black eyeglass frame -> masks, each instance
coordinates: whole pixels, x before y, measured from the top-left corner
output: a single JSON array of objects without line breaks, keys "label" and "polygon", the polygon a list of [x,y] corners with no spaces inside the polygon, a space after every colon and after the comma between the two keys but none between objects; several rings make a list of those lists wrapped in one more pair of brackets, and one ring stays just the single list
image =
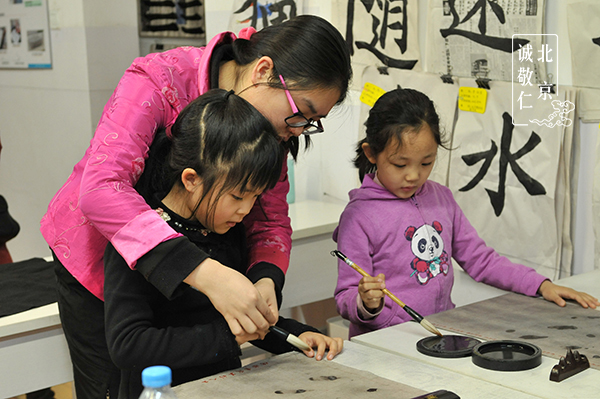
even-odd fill
[{"label": "black eyeglass frame", "polygon": [[[299,110],[292,97],[282,75],[278,75],[283,86],[289,103],[292,110],[294,114],[284,119],[287,126],[294,128],[303,127],[304,129],[302,134],[307,135],[311,135],[321,133],[325,130],[324,129],[320,120],[315,121],[315,120],[306,118]],[[297,122],[290,122],[288,121],[293,118],[301,118],[305,121]]]}]

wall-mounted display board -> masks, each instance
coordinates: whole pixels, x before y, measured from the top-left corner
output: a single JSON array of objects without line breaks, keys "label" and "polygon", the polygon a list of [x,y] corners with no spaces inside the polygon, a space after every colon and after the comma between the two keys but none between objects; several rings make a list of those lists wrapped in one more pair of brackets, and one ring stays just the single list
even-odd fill
[{"label": "wall-mounted display board", "polygon": [[5,0],[0,2],[0,68],[9,69],[36,69],[43,68],[47,69],[52,67],[48,14],[48,5],[46,0]]},{"label": "wall-mounted display board", "polygon": [[204,7],[202,2],[198,0],[138,0],[139,8],[139,33],[140,37],[181,38],[204,38],[205,34],[204,13]]}]

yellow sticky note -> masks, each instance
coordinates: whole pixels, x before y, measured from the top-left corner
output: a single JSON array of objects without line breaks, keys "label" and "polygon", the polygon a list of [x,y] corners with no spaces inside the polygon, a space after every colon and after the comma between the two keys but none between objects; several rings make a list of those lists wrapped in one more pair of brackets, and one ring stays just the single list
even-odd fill
[{"label": "yellow sticky note", "polygon": [[464,111],[475,112],[483,114],[485,112],[487,100],[487,92],[484,88],[463,87],[459,87],[459,96],[458,103],[459,109]]},{"label": "yellow sticky note", "polygon": [[375,104],[375,103],[386,91],[379,87],[371,83],[366,82],[364,86],[360,97],[360,101],[366,104],[371,107]]}]

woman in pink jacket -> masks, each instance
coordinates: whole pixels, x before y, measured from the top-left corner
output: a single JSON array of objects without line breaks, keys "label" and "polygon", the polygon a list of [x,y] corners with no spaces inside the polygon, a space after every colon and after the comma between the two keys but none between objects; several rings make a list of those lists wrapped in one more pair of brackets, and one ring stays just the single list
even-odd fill
[{"label": "woman in pink jacket", "polygon": [[[325,117],[333,106],[344,100],[352,74],[348,49],[341,34],[328,22],[316,16],[298,16],[278,25],[274,25],[257,32],[250,28],[242,31],[238,38],[231,32],[219,33],[205,48],[184,47],[136,59],[126,72],[106,105],[89,148],[68,179],[52,200],[41,222],[41,231],[55,256],[60,315],[73,363],[77,398],[116,397],[119,375],[108,354],[104,332],[103,287],[103,252],[109,241],[133,270],[139,258],[151,259],[139,271],[168,298],[174,294],[178,285],[184,282],[204,293],[224,316],[234,334],[263,333],[278,320],[278,307],[291,247],[291,229],[286,198],[289,186],[285,164],[278,184],[262,196],[244,222],[247,229],[250,259],[245,276],[222,265],[187,240],[173,240],[180,236],[150,208],[134,188],[143,170],[149,147],[158,128],[171,126],[182,108],[212,87],[233,90],[247,100],[269,119],[281,138],[281,144],[295,157],[298,152],[300,135],[305,134],[306,146],[310,144],[308,134],[322,132],[321,118]],[[171,264],[167,274],[164,266],[167,261]]]}]

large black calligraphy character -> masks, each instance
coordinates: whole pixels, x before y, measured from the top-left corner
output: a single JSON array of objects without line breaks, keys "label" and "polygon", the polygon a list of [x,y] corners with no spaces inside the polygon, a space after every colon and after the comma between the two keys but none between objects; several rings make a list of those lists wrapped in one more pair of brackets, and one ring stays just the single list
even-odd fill
[{"label": "large black calligraphy character", "polygon": [[[530,195],[542,195],[547,194],[542,184],[537,181],[530,176],[518,165],[517,160],[532,151],[541,142],[541,138],[533,130],[527,142],[521,149],[514,153],[510,153],[510,147],[512,139],[514,126],[511,115],[506,112],[502,114],[503,120],[503,130],[501,139],[500,154],[499,187],[497,191],[486,189],[496,216],[498,216],[502,213],[505,201],[505,188],[507,169],[509,163],[514,174]],[[498,150],[496,143],[492,140],[492,145],[490,150],[462,156],[463,161],[470,167],[485,158],[485,160],[480,170],[474,178],[466,185],[458,190],[461,191],[468,191],[475,187],[483,178],[486,174]]]},{"label": "large black calligraphy character", "polygon": [[[353,30],[355,13],[354,0],[348,0],[346,34],[346,41],[348,44],[352,56],[354,53],[354,44],[359,49],[366,49],[381,61],[384,65],[395,68],[402,69],[413,69],[418,60],[404,60],[393,58],[385,54],[386,44],[389,31],[402,33],[400,38],[394,38],[394,41],[403,54],[407,48],[407,35],[408,29],[407,6],[408,0],[365,0],[361,0],[365,10],[372,16],[372,31],[373,37],[370,42],[354,40]],[[371,13],[376,2],[379,10],[382,14],[381,18]],[[402,14],[402,20],[389,23],[399,14]],[[394,6],[399,1],[401,5]]]},{"label": "large black calligraphy character", "polygon": [[[449,28],[440,30],[441,35],[445,38],[451,35],[459,35],[485,46],[508,53],[512,53],[529,42],[529,40],[517,38],[514,39],[510,38],[487,36],[487,23],[486,19],[487,9],[487,3],[501,24],[506,23],[505,15],[502,7],[492,0],[477,0],[473,7],[461,21],[455,6],[455,0],[449,0],[448,4],[453,17],[453,21]],[[478,27],[480,34],[466,30],[456,29],[458,25],[466,22],[474,16],[479,10],[480,12]]]},{"label": "large black calligraphy character", "polygon": [[[245,23],[250,22],[250,26],[257,28],[257,25],[259,18],[262,22],[264,28],[271,24],[274,25],[278,24],[292,17],[296,16],[297,12],[297,7],[294,0],[283,0],[272,3],[267,3],[264,5],[255,0],[248,0],[233,14],[240,14],[251,8],[252,8],[252,16],[240,22]],[[285,13],[285,7],[289,7],[289,15]],[[273,19],[269,20],[269,17],[274,14],[278,14]]]},{"label": "large black calligraphy character", "polygon": [[598,38],[594,38],[593,37],[592,42],[595,44],[599,46],[600,46],[600,37],[596,37]]}]

